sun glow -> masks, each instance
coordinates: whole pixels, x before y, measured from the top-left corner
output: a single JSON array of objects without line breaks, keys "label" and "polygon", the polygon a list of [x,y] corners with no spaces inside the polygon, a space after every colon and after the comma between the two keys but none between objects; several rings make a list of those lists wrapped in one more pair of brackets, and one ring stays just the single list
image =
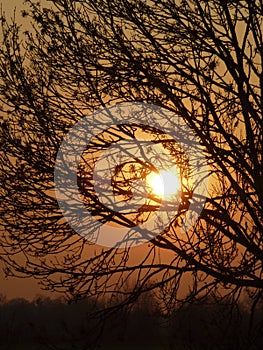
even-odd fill
[{"label": "sun glow", "polygon": [[147,177],[147,183],[151,188],[154,195],[162,197],[164,199],[166,199],[177,194],[181,187],[178,171],[176,167],[175,166],[167,170],[162,170],[157,173],[155,172],[150,173]]}]

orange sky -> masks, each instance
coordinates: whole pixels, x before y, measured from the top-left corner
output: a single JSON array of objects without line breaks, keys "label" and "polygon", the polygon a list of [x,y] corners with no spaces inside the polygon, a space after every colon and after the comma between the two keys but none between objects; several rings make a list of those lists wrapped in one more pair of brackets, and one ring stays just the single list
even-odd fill
[{"label": "orange sky", "polygon": [[[50,293],[43,291],[38,284],[38,282],[32,278],[23,279],[19,278],[15,278],[9,277],[8,279],[4,277],[3,268],[3,263],[0,262],[0,294],[6,295],[8,299],[23,297],[21,298],[33,299],[37,294],[47,295],[51,296]],[[2,8],[5,13],[7,18],[13,16],[15,6],[17,8],[16,13],[16,18],[17,22],[22,23],[25,29],[28,24],[27,19],[22,19],[20,15],[20,10],[26,6],[22,4],[24,0],[0,0],[2,4]],[[146,245],[140,247],[134,248],[131,254],[133,263],[143,255],[145,254],[145,249]],[[165,253],[165,258],[169,260],[170,258],[169,253]],[[57,295],[51,295],[56,297]]]},{"label": "orange sky", "polygon": [[33,278],[23,279],[10,277],[6,279],[2,270],[3,268],[3,264],[0,264],[0,294],[5,294],[8,299],[19,298],[25,298],[30,300],[34,299],[34,297],[40,294],[43,295],[54,297],[58,296],[56,295],[52,295],[49,293],[45,291],[41,290],[37,283]]},{"label": "orange sky", "polygon": [[[24,279],[13,278],[9,277],[8,279],[5,278],[2,270],[4,265],[0,262],[0,294],[6,295],[8,299],[21,297],[30,299],[32,300],[35,296],[39,294],[46,295],[50,295],[50,293],[42,291],[39,285],[38,287],[37,281],[32,278]],[[27,19],[22,19],[20,15],[20,10],[26,7],[23,4],[24,0],[0,0],[0,2],[2,5],[2,9],[5,13],[7,17],[13,16],[15,6],[17,9],[16,14],[16,18],[18,22],[23,24],[25,28],[28,24]],[[137,248],[136,252],[140,252],[139,251],[144,248]]]},{"label": "orange sky", "polygon": [[[30,279],[26,279],[10,278],[6,279],[3,272],[3,265],[4,264],[0,263],[0,294],[5,294],[8,299],[21,297],[25,298],[32,299],[38,294],[47,294],[47,292],[42,291],[35,280],[31,278]],[[26,6],[23,4],[24,0],[1,0],[0,3],[1,3],[2,11],[5,12],[6,17],[12,17],[14,13],[14,9],[16,6],[16,18],[19,23],[23,23],[24,26],[26,26],[26,20],[22,19],[20,15],[20,10]]]}]

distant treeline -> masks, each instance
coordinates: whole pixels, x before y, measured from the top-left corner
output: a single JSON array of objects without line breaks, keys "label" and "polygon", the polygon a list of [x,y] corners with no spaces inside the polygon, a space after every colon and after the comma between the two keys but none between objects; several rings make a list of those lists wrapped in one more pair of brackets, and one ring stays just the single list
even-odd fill
[{"label": "distant treeline", "polygon": [[121,308],[110,314],[106,312],[106,305],[102,303],[98,304],[92,298],[68,304],[61,299],[52,300],[48,298],[38,297],[32,302],[22,299],[16,299],[7,301],[4,297],[0,297],[0,349],[70,349],[124,349],[197,350],[245,350],[252,349],[258,350],[263,349],[263,334],[262,329],[263,311],[260,307],[255,311],[252,324],[251,314],[245,303],[236,307],[230,303],[220,302],[215,303],[208,300],[201,300],[195,303],[186,305],[165,315],[152,296],[147,296],[134,305],[131,309]]}]

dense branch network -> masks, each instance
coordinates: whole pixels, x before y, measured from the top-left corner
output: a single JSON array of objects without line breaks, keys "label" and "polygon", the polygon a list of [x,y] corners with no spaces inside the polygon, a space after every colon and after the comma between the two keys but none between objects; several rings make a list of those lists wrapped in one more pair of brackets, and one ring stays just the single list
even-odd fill
[{"label": "dense branch network", "polygon": [[[0,96],[3,119],[1,139],[3,152],[1,153],[2,191],[5,201],[2,207],[1,258],[5,264],[7,273],[31,275],[41,279],[47,288],[63,291],[71,296],[100,295],[114,290],[136,299],[143,292],[157,288],[174,300],[180,299],[180,286],[185,277],[191,287],[189,298],[213,291],[217,288],[226,288],[234,298],[245,287],[250,287],[258,293],[262,290],[263,171],[262,152],[262,91],[263,87],[262,64],[263,57],[262,18],[262,1],[230,1],[224,0],[202,1],[189,0],[113,1],[81,1],[55,0],[49,8],[27,0],[30,10],[23,15],[29,17],[34,26],[21,37],[19,27],[2,17],[2,47],[0,53]],[[174,221],[166,231],[143,247],[128,249],[104,249],[92,244],[72,231],[59,210],[54,191],[53,172],[57,151],[66,132],[78,121],[98,108],[124,101],[140,101],[164,107],[180,116],[196,134],[205,150],[210,172],[210,186],[205,207],[195,227],[184,235],[177,234],[178,219]],[[122,137],[135,138],[134,127],[122,125],[118,130],[108,130],[112,137],[93,140],[87,149],[88,159]],[[92,202],[92,208],[104,221],[110,215],[87,186],[93,186],[80,164],[80,185],[88,203]],[[121,188],[118,176],[126,168],[120,168],[113,180],[120,194],[129,197],[129,183],[122,174]],[[147,132],[155,143],[170,144],[170,152],[176,154],[174,144],[150,127]],[[112,219],[119,224],[131,219],[115,213]],[[148,171],[146,167],[136,171]]]}]

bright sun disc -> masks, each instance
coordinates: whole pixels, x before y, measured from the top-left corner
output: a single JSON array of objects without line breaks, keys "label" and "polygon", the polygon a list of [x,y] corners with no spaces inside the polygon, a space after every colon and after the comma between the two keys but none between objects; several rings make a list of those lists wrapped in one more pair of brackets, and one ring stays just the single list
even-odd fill
[{"label": "bright sun disc", "polygon": [[168,170],[161,170],[160,172],[156,173],[154,172],[150,173],[147,177],[147,182],[148,184],[152,189],[153,194],[163,197],[168,197],[174,195],[176,195],[179,190],[180,190],[181,186],[179,178],[179,175],[176,167],[173,167]]}]

